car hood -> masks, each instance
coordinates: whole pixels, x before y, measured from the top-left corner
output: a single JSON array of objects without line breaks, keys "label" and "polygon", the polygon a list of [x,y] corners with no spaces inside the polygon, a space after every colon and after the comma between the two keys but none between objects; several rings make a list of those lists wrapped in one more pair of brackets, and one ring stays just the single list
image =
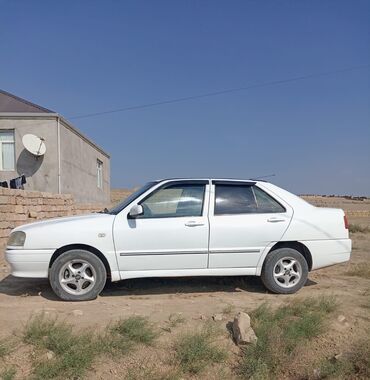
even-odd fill
[{"label": "car hood", "polygon": [[68,223],[68,227],[73,224],[77,225],[81,225],[95,223],[105,223],[110,221],[113,222],[115,215],[100,213],[95,213],[91,214],[81,215],[76,216],[55,218],[36,222],[19,226],[13,230],[15,231],[20,230],[26,232],[35,229],[52,227],[56,226],[61,228],[65,228]]},{"label": "car hood", "polygon": [[112,229],[115,215],[97,213],[85,215],[59,218],[42,221],[20,226],[15,229],[15,231],[24,231],[26,235],[25,243],[22,249],[56,249],[60,247],[72,244],[82,244],[91,246],[103,251],[114,251],[112,233]]}]

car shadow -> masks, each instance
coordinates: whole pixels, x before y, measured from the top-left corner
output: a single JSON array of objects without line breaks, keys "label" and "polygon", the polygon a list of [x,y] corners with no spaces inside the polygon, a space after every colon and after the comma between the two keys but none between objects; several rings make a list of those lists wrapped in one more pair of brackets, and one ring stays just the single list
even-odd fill
[{"label": "car shadow", "polygon": [[47,279],[33,278],[23,278],[13,277],[12,275],[8,275],[0,281],[0,293],[8,296],[23,297],[29,297],[40,296],[49,300],[55,301],[60,300],[53,292]]},{"label": "car shadow", "polygon": [[188,277],[166,278],[147,278],[131,279],[107,284],[100,296],[106,296],[135,295],[142,296],[147,295],[170,294],[204,293],[221,292],[242,292],[265,293],[267,292],[262,283],[259,277],[250,276],[230,277],[205,277]]},{"label": "car shadow", "polygon": [[[168,295],[199,293],[230,292],[244,292],[268,294],[259,277],[251,276],[237,276],[233,277],[192,277],[170,278],[147,278],[133,279],[116,282],[108,282],[100,295],[101,297],[124,296],[131,296]],[[17,297],[39,296],[52,301],[61,301],[54,293],[51,288],[47,279],[17,278],[9,275],[0,281],[0,294]],[[318,284],[308,279],[305,286],[312,286]]]}]

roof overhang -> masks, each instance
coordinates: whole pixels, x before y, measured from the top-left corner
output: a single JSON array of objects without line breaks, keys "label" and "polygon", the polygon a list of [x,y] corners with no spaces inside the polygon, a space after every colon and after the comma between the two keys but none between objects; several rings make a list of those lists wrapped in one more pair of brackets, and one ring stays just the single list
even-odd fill
[{"label": "roof overhang", "polygon": [[33,112],[25,113],[14,113],[0,112],[0,119],[10,119],[8,118],[15,119],[49,119],[54,120],[52,119],[59,120],[67,128],[78,136],[105,156],[110,159],[110,155],[88,138],[80,131],[61,115],[57,113],[37,113]]}]

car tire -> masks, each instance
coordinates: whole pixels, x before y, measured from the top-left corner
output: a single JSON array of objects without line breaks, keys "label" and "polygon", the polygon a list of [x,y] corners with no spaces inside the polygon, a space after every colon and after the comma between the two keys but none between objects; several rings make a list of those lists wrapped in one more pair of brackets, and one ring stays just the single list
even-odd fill
[{"label": "car tire", "polygon": [[53,262],[49,272],[49,281],[52,288],[56,295],[63,300],[70,301],[85,301],[95,299],[103,289],[105,285],[107,277],[106,269],[103,263],[97,256],[90,252],[85,250],[76,249],[64,252]]},{"label": "car tire", "polygon": [[307,280],[308,272],[308,265],[306,260],[300,252],[291,248],[280,248],[269,253],[266,258],[264,263],[261,275],[262,282],[269,291],[280,294],[291,294],[296,292],[303,287]]}]

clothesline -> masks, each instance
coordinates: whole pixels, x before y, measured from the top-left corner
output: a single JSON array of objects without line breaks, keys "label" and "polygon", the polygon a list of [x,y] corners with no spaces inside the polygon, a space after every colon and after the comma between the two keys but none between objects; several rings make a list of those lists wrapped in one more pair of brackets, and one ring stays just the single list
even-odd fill
[{"label": "clothesline", "polygon": [[4,181],[0,182],[0,187],[2,187],[6,188],[10,187],[12,189],[24,189],[24,187],[23,185],[27,182],[24,174],[21,175],[21,176],[14,178],[9,181],[9,186],[7,181]]}]

